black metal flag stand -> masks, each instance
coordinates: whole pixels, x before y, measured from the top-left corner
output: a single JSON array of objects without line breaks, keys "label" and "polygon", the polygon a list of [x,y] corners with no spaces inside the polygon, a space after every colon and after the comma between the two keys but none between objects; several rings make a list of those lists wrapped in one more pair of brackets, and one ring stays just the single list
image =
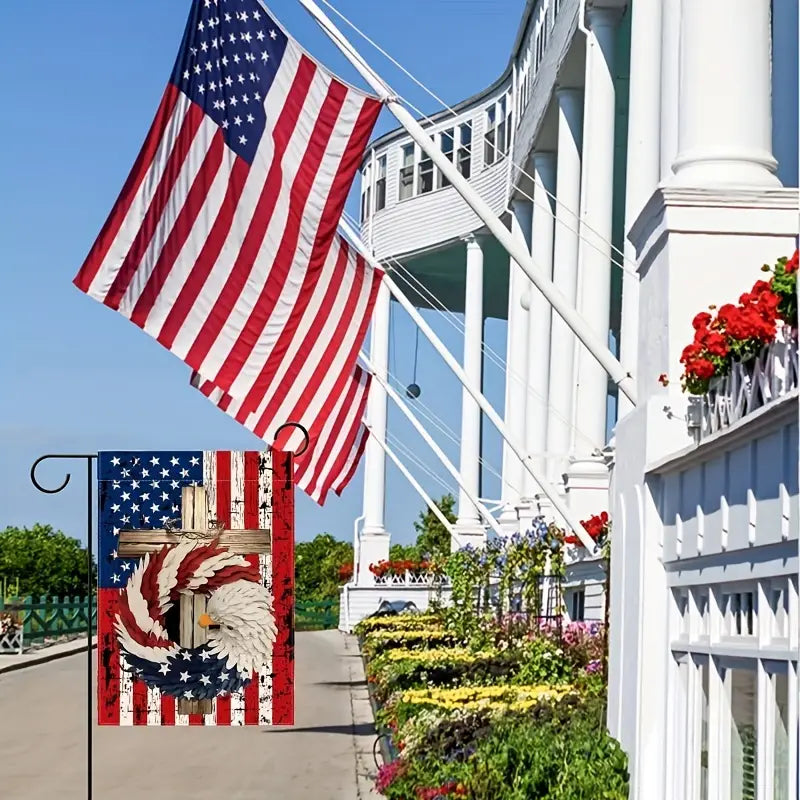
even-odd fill
[{"label": "black metal flag stand", "polygon": [[87,530],[86,539],[87,561],[87,641],[86,652],[87,664],[87,799],[91,800],[93,787],[93,771],[92,767],[93,745],[93,682],[92,678],[93,666],[92,641],[94,632],[92,624],[93,610],[93,592],[95,588],[93,578],[92,540],[93,528],[92,524],[94,507],[92,462],[97,458],[97,454],[49,454],[39,457],[33,464],[30,471],[31,481],[38,490],[47,494],[56,494],[66,488],[70,481],[71,474],[67,473],[61,485],[53,489],[46,488],[38,482],[35,473],[39,464],[48,459],[82,459],[86,461],[87,489]]}]

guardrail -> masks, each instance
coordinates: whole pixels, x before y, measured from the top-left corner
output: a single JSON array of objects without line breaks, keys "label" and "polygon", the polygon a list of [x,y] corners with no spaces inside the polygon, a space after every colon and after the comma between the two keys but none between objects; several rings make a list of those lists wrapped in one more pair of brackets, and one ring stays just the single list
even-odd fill
[{"label": "guardrail", "polygon": [[[87,633],[87,598],[75,597],[58,598],[41,595],[37,601],[31,596],[16,598],[0,598],[0,616],[10,616],[15,622],[16,631],[10,631],[5,634],[0,634],[0,638],[8,643],[17,632],[21,632],[21,639],[14,642],[14,652],[22,645],[22,639],[26,643]],[[96,603],[93,603],[92,629],[96,629]],[[0,653],[5,649],[0,641]]]}]

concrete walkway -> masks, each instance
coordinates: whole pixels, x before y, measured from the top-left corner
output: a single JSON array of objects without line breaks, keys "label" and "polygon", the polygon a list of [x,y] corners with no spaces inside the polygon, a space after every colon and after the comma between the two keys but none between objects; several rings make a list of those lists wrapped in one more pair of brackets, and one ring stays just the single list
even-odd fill
[{"label": "concrete walkway", "polygon": [[[296,638],[296,727],[283,729],[238,728],[94,728],[94,797],[103,800],[129,800],[136,797],[151,800],[212,800],[365,800],[379,797],[370,789],[375,770],[371,750],[375,737],[362,666],[355,640],[336,631],[299,633]],[[85,652],[0,675],[0,796],[22,800],[80,800],[86,797],[86,667]]]}]

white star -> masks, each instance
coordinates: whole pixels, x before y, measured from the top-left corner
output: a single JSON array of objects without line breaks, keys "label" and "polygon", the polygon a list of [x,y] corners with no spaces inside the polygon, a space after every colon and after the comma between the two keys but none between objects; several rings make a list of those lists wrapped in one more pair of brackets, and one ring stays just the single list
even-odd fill
[{"label": "white star", "polygon": [[263,62],[267,62],[269,58],[269,54],[265,51],[264,50],[261,54],[261,58]]},{"label": "white star", "polygon": [[223,672],[218,676],[218,680],[221,681],[227,680],[229,676],[229,673],[225,672]]},{"label": "white star", "polygon": [[252,114],[248,114],[247,117],[247,121],[252,124],[254,121],[254,117]]},{"label": "white star", "polygon": [[126,562],[121,565],[121,570],[126,571],[130,570],[131,566],[129,562]]},{"label": "white star", "polygon": [[229,75],[225,77],[225,85],[227,86],[231,86],[233,82],[232,78]]},{"label": "white star", "polygon": [[112,579],[114,583],[118,583],[120,581],[120,577],[116,574],[112,574]]},{"label": "white star", "polygon": [[202,675],[200,678],[200,682],[204,685],[210,685],[210,678],[206,675]]},{"label": "white star", "polygon": [[177,513],[179,511],[179,507],[177,505],[173,505],[172,507],[172,511],[173,513]]},{"label": "white star", "polygon": [[204,25],[202,21],[203,20],[201,20],[198,25],[198,30],[203,31],[205,26]]},{"label": "white star", "polygon": [[242,11],[239,15],[240,18],[242,22],[246,22],[248,18],[248,15],[246,11]]},{"label": "white star", "polygon": [[191,654],[189,651],[185,650],[181,653],[183,659],[186,660],[191,660]]},{"label": "white star", "polygon": [[249,31],[248,31],[243,34],[242,33],[241,39],[249,43],[251,41],[252,37],[252,36]]},{"label": "white star", "polygon": [[260,100],[261,98],[260,94],[257,90],[254,94],[254,98],[257,100]]},{"label": "white star", "polygon": [[148,516],[144,516],[143,519],[144,524],[149,524],[150,517]]},{"label": "white star", "polygon": [[199,65],[196,64],[193,69],[194,73],[198,75],[201,73],[201,69]]},{"label": "white star", "polygon": [[236,106],[238,101],[237,100],[235,95],[229,99],[229,101],[230,105],[235,107]]},{"label": "white star", "polygon": [[263,41],[264,37],[264,35],[263,31],[259,30],[257,33],[256,37],[258,41]]},{"label": "white star", "polygon": [[164,492],[162,492],[161,499],[165,501],[169,499],[169,497],[168,493]]},{"label": "white star", "polygon": [[190,676],[188,672],[181,672],[180,675],[180,680],[183,682],[188,682]]},{"label": "white star", "polygon": [[117,504],[113,504],[111,507],[112,511],[115,513],[119,511],[120,507],[121,506]]},{"label": "white star", "polygon": [[112,484],[113,489],[118,489],[120,488],[120,484],[118,481],[114,481]]},{"label": "white star", "polygon": [[241,60],[238,54],[235,53],[233,57],[234,63],[238,64],[240,61]]},{"label": "white star", "polygon": [[132,489],[138,489],[139,487],[139,481],[135,480],[131,482]]},{"label": "white star", "polygon": [[197,49],[194,47],[190,47],[190,51],[193,56],[196,56],[197,54]]},{"label": "white star", "polygon": [[140,460],[138,457],[134,457],[133,461],[133,465],[136,466],[139,464]]},{"label": "white star", "polygon": [[249,79],[252,81],[256,81],[256,77],[254,73],[250,71],[249,75]]},{"label": "white star", "polygon": [[235,34],[231,33],[230,35],[229,33],[229,40],[231,43],[235,43],[236,41],[236,39]]},{"label": "white star", "polygon": [[203,94],[205,91],[205,86],[202,84],[201,83],[198,87],[198,89],[199,93]]},{"label": "white star", "polygon": [[217,82],[213,81],[209,84],[209,88],[211,91],[215,91],[216,89],[216,83]]},{"label": "white star", "polygon": [[159,510],[159,506],[155,503],[151,505],[151,511],[155,513],[156,512]]},{"label": "white star", "polygon": [[154,456],[150,460],[151,466],[155,466],[159,465],[160,461],[160,459],[159,458]]},{"label": "white star", "polygon": [[242,118],[237,115],[234,119],[234,124],[236,124],[238,126],[242,124]]},{"label": "white star", "polygon": [[226,22],[230,22],[231,20],[231,16],[227,11],[226,13],[225,11],[224,16]]},{"label": "white star", "polygon": [[277,33],[274,29],[270,31],[270,36],[274,41],[277,37]]},{"label": "white star", "polygon": [[114,528],[113,526],[113,534],[114,536],[118,536],[120,532],[120,528],[115,526]]},{"label": "white star", "polygon": [[154,488],[158,488],[159,486],[160,481],[154,480],[155,481],[151,481],[151,486]]},{"label": "white star", "polygon": [[166,523],[169,519],[169,517],[165,515],[160,518],[162,523],[162,524],[166,524]]},{"label": "white star", "polygon": [[247,140],[245,136],[243,135],[239,137],[239,143],[243,145],[247,143]]},{"label": "white star", "polygon": [[149,477],[149,470],[145,468],[143,468],[142,471],[142,476],[145,477]]},{"label": "white star", "polygon": [[126,524],[130,522],[130,518],[128,516],[124,516],[121,518],[123,523],[127,523]]},{"label": "white star", "polygon": [[170,668],[168,664],[164,662],[159,668],[159,672],[164,675],[168,673]]},{"label": "white star", "polygon": [[170,462],[172,466],[176,466],[179,464],[179,460],[177,457],[173,456],[170,460]]},{"label": "white star", "polygon": [[184,693],[184,697],[188,699],[192,699],[194,696],[192,691],[188,690],[185,692]]},{"label": "white star", "polygon": [[117,550],[116,549],[111,551],[110,556],[112,559],[116,559],[118,556]]},{"label": "white star", "polygon": [[246,105],[249,101],[249,98],[247,94],[243,94],[242,97],[242,103],[243,101]]},{"label": "white star", "polygon": [[184,478],[188,477],[189,472],[188,471],[188,470],[184,468],[184,469],[181,470],[181,476]]},{"label": "white star", "polygon": [[228,60],[226,56],[223,56],[221,60],[222,64],[225,66],[227,66],[228,62]]},{"label": "white star", "polygon": [[125,501],[129,500],[130,498],[130,493],[126,492],[123,492],[122,495],[122,500]]},{"label": "white star", "polygon": [[205,70],[207,71],[211,71],[213,67],[212,63],[209,61],[207,61],[205,65]]},{"label": "white star", "polygon": [[240,73],[240,74],[237,75],[237,79],[240,84],[244,83],[245,81],[244,75]]},{"label": "white star", "polygon": [[219,41],[217,37],[215,37],[214,39],[213,37],[211,44],[212,44],[212,48],[217,49],[218,49],[219,45]]},{"label": "white star", "polygon": [[117,457],[112,457],[111,461],[113,466],[119,466],[120,462],[120,459]]},{"label": "white star", "polygon": [[208,46],[207,42],[203,41],[201,44],[201,49],[203,52],[207,52],[208,48]]},{"label": "white star", "polygon": [[148,500],[150,496],[148,491],[147,493],[142,493],[141,498],[142,501],[144,501]]},{"label": "white star", "polygon": [[165,468],[164,467],[161,471],[161,475],[164,479],[165,478],[168,476],[168,470]]},{"label": "white star", "polygon": [[209,8],[211,4],[211,0],[204,0],[204,4],[206,8]]},{"label": "white star", "polygon": [[128,477],[130,473],[131,472],[127,469],[123,469],[122,472],[122,476],[124,477]]},{"label": "white star", "polygon": [[252,15],[253,17],[256,21],[260,20],[260,12],[259,14],[258,10],[255,10]]},{"label": "white star", "polygon": [[245,57],[246,61],[251,62],[251,63],[255,61],[255,57],[252,53],[248,52],[245,55]]},{"label": "white star", "polygon": [[221,101],[217,100],[215,100],[213,105],[216,110],[217,108],[219,111],[222,107],[222,105]]},{"label": "white star", "polygon": [[132,512],[136,512],[139,511],[139,505],[134,503],[133,503],[131,508]]},{"label": "white star", "polygon": [[179,484],[178,481],[174,480],[171,481],[171,486],[174,490],[174,488],[178,488]]},{"label": "white star", "polygon": [[197,466],[199,463],[199,458],[197,457],[192,457],[190,460],[190,464],[193,466]]},{"label": "white star", "polygon": [[222,127],[223,129],[227,129],[229,126],[228,120],[227,119],[223,119],[222,123]]},{"label": "white star", "polygon": [[200,652],[200,656],[203,662],[210,658],[210,654],[207,650],[203,650]]},{"label": "white star", "polygon": [[189,70],[185,70],[183,74],[183,76],[184,80],[188,80],[190,76],[190,74]]}]

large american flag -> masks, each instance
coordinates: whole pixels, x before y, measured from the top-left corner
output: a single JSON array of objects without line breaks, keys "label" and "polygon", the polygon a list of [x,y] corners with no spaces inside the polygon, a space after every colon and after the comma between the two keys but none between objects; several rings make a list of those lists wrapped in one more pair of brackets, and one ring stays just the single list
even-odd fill
[{"label": "large american flag", "polygon": [[[176,725],[292,725],[294,704],[293,613],[294,544],[291,458],[275,449],[264,452],[194,451],[100,452],[98,464],[99,497],[98,610],[98,722],[103,725],[171,726]],[[180,714],[175,699],[138,677],[122,655],[115,627],[122,592],[140,558],[119,557],[119,539],[121,530],[163,529],[181,518],[182,487],[193,485],[205,486],[208,500],[208,516],[229,529],[270,529],[271,553],[246,555],[273,593],[273,610],[278,631],[270,663],[265,663],[242,690],[214,697],[210,714]],[[165,678],[182,673],[202,682],[211,662],[196,656],[171,662]]]},{"label": "large american flag", "polygon": [[[258,433],[270,442],[280,424],[295,420],[309,429],[327,426],[348,393],[382,274],[349,250],[336,232],[347,195],[381,106],[380,101],[343,83],[313,60],[282,29],[259,0],[194,0],[178,57],[149,134],[117,202],[74,282],[81,290],[125,316],[190,365],[203,380],[236,400],[240,419],[255,415]],[[317,453],[315,464],[348,461],[340,455],[353,452],[361,432],[358,428],[348,440],[327,439],[340,450]],[[277,443],[293,450],[301,443],[299,432]],[[313,482],[340,485],[346,471],[330,480],[319,478]]]}]

